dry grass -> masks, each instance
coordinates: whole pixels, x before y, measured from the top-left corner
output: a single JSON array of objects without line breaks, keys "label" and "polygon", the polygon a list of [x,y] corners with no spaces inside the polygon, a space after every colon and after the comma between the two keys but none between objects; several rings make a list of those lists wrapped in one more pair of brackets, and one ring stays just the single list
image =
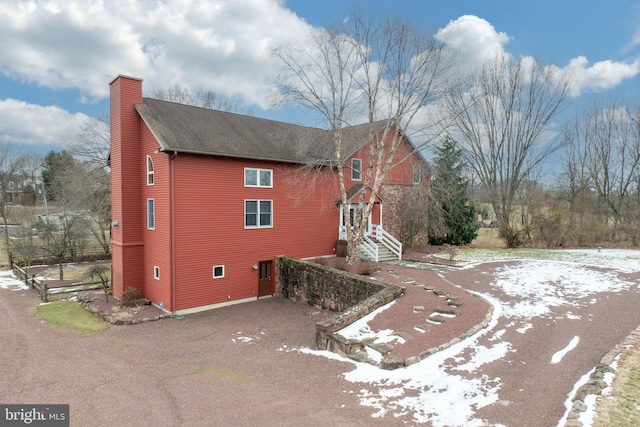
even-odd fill
[{"label": "dry grass", "polygon": [[478,235],[476,239],[470,245],[483,249],[499,249],[506,248],[504,241],[498,237],[498,229],[494,228],[479,228],[478,231]]},{"label": "dry grass", "polygon": [[624,352],[619,360],[617,373],[612,385],[612,390],[609,396],[603,397],[598,400],[596,411],[596,416],[593,426],[597,427],[628,426],[640,426],[640,341],[636,344]]},{"label": "dry grass", "polygon": [[[84,264],[65,264],[63,267],[63,275],[65,280],[73,280],[79,282],[85,282],[96,281],[97,277],[90,280],[86,278],[87,271],[92,265]],[[43,274],[52,279],[59,279],[59,271],[57,266],[47,269]],[[104,263],[105,268],[107,269],[106,273],[109,279],[111,279],[110,274],[110,263]]]}]

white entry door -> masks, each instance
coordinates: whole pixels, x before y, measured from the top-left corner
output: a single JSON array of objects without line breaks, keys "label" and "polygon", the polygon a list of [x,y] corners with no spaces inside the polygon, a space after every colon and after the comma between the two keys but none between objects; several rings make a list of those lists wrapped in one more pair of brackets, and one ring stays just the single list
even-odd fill
[{"label": "white entry door", "polygon": [[[361,209],[358,204],[349,204],[348,209],[349,215],[351,219],[351,225],[356,221],[360,221],[363,213],[367,205],[363,204]],[[345,211],[344,206],[341,206],[340,214],[340,218],[341,230],[345,230],[346,228],[347,219],[345,215]],[[372,227],[371,226],[371,214],[370,212],[367,221],[365,231],[365,236],[370,236]],[[346,237],[346,231],[345,233],[345,239]]]}]

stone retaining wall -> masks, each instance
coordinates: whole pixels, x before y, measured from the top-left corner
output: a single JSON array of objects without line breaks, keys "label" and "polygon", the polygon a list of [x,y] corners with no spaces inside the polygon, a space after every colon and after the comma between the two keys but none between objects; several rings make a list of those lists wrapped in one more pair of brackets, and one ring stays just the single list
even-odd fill
[{"label": "stone retaining wall", "polygon": [[340,312],[325,321],[316,323],[316,344],[319,349],[325,349],[346,354],[352,354],[356,349],[350,347],[362,347],[360,342],[351,342],[335,332],[343,328],[402,295],[403,288],[374,281],[366,277],[331,268],[311,262],[287,257],[276,257],[276,295],[306,303],[320,309],[327,309]]}]

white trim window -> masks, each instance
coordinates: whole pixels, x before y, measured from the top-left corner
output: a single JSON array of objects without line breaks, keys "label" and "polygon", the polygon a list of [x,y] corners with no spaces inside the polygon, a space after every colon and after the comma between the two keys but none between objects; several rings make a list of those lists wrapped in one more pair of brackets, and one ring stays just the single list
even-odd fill
[{"label": "white trim window", "polygon": [[273,227],[273,200],[245,200],[244,204],[245,206],[245,228],[268,228]]},{"label": "white trim window", "polygon": [[151,156],[147,155],[146,164],[147,162],[147,185],[149,186],[154,185],[154,165]]},{"label": "white trim window", "polygon": [[224,265],[216,265],[218,266],[213,266],[212,271],[212,277],[215,279],[219,278],[223,278],[225,276]]},{"label": "white trim window", "polygon": [[154,266],[153,269],[154,275],[154,279],[159,280],[160,280],[160,268],[158,266]]},{"label": "white trim window", "polygon": [[147,229],[151,230],[155,230],[155,200],[153,199],[147,199]]},{"label": "white trim window", "polygon": [[244,183],[245,187],[258,187],[273,188],[273,171],[270,169],[244,168]]},{"label": "white trim window", "polygon": [[362,161],[361,159],[353,158],[351,161],[351,177],[352,181],[361,181],[362,179]]},{"label": "white trim window", "polygon": [[420,184],[421,180],[421,176],[422,174],[420,165],[417,164],[412,166],[412,183],[415,184]]}]

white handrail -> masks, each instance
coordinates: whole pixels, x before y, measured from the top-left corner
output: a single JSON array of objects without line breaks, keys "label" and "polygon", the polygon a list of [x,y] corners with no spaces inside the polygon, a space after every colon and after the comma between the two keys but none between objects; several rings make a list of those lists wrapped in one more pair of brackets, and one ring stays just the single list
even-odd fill
[{"label": "white handrail", "polygon": [[379,257],[378,250],[378,246],[366,236],[364,236],[361,245],[361,253],[364,252],[364,254],[370,257],[373,261],[378,262]]},{"label": "white handrail", "polygon": [[393,253],[397,256],[400,261],[402,258],[402,245],[400,241],[399,241],[389,233],[384,230],[381,225],[373,225],[373,234],[378,241],[379,241]]}]

